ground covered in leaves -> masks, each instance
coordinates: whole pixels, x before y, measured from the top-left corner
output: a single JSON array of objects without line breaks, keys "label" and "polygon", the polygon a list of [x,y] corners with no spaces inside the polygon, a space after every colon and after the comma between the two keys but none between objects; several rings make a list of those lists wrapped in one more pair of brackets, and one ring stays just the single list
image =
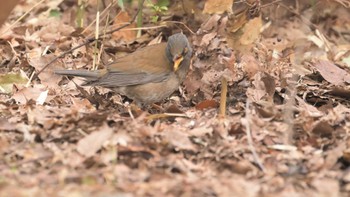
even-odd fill
[{"label": "ground covered in leaves", "polygon": [[[136,13],[138,6],[136,0],[131,4],[125,3],[125,12],[113,1],[87,1],[80,10],[77,1],[66,0],[34,1],[28,0],[19,3],[0,30],[0,196],[206,196],[347,196],[350,192],[350,33],[350,5],[348,1],[337,0],[305,1],[292,0],[272,1],[248,1],[214,0],[172,1],[159,6],[155,1],[148,1],[142,9],[143,26],[138,33],[134,23],[97,43],[84,46],[60,58],[38,75],[39,71],[53,58],[93,37],[96,29],[96,12],[100,11],[99,30],[100,34],[130,21]],[[163,41],[170,35],[181,31],[187,35],[194,50],[190,72],[179,91],[175,92],[170,98],[143,112],[130,112],[125,103],[131,101],[107,89],[78,86],[83,81],[54,75],[52,71],[56,69],[90,69],[96,66],[100,68],[116,59],[141,47]],[[83,27],[77,28],[79,16],[83,21]]]}]

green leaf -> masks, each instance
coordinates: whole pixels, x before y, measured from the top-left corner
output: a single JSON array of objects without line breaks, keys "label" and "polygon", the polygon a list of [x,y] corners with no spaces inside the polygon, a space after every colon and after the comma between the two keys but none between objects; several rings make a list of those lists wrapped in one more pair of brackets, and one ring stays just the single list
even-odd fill
[{"label": "green leaf", "polygon": [[157,5],[161,7],[168,7],[170,3],[170,1],[168,0],[158,0],[158,1]]},{"label": "green leaf", "polygon": [[59,17],[61,16],[61,12],[60,11],[56,9],[51,9],[53,10],[50,10],[49,16],[52,17],[60,18]]},{"label": "green leaf", "polygon": [[5,93],[11,93],[12,91],[13,84],[26,84],[28,81],[28,79],[24,76],[19,73],[8,73],[4,75],[1,75],[0,78],[0,92]]}]

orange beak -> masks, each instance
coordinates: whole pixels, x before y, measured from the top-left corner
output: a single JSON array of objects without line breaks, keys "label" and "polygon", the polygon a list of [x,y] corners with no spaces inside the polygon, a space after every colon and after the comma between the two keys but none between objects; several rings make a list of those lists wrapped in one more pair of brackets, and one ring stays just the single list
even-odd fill
[{"label": "orange beak", "polygon": [[180,65],[183,60],[183,56],[181,56],[175,60],[174,61],[174,71],[177,71]]}]

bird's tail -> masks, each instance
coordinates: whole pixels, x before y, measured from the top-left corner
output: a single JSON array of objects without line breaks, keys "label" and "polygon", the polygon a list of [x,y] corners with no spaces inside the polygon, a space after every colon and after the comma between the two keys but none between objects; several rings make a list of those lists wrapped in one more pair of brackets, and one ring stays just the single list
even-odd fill
[{"label": "bird's tail", "polygon": [[86,81],[92,81],[96,80],[100,77],[100,73],[99,71],[95,71],[79,70],[55,70],[54,73],[60,75],[73,76],[78,77],[82,77],[86,79]]}]

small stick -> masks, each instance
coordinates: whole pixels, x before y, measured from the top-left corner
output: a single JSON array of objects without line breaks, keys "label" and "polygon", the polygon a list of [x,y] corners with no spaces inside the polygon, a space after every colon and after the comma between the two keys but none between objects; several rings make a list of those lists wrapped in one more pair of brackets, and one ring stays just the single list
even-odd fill
[{"label": "small stick", "polygon": [[[98,54],[97,53],[98,42],[95,42],[94,52],[93,61],[93,70],[96,70],[97,68],[96,63]],[[97,40],[99,37],[99,22],[100,14],[99,16],[100,12],[98,11],[97,10],[96,19],[96,24],[95,39]]]},{"label": "small stick", "polygon": [[223,118],[225,118],[226,113],[226,109],[227,93],[227,81],[225,77],[222,77],[221,84],[222,87],[221,88],[220,106],[220,111],[219,115]]},{"label": "small stick", "polygon": [[191,34],[197,34],[191,30],[185,23],[177,21],[164,21],[165,23],[169,23],[180,24],[184,26]]},{"label": "small stick", "polygon": [[[138,27],[142,27],[143,20],[142,16],[142,12],[139,12],[137,16],[137,22],[136,20],[137,26]],[[138,7],[140,10],[143,6],[144,2],[143,0],[138,0]],[[140,28],[137,32],[137,36],[135,37],[139,38],[141,35],[141,31]]]}]

